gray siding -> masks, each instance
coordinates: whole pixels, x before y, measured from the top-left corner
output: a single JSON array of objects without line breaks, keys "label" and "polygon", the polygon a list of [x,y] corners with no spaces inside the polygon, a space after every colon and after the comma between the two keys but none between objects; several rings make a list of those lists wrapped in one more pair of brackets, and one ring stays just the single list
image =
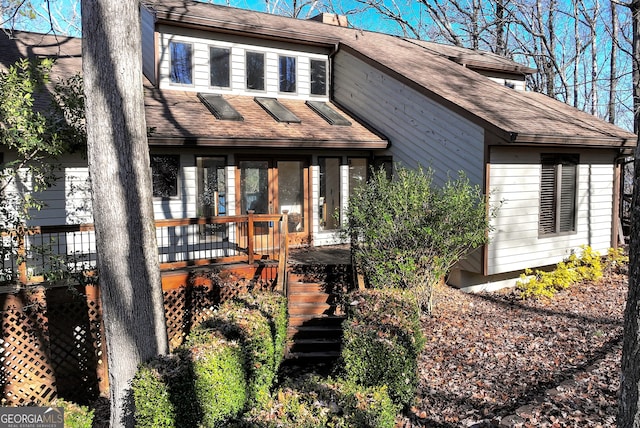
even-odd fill
[{"label": "gray siding", "polygon": [[490,182],[491,200],[495,202],[503,201],[497,217],[492,221],[495,228],[492,234],[488,252],[488,274],[495,274],[554,264],[569,256],[573,252],[580,252],[580,246],[587,245],[604,254],[611,244],[613,200],[614,158],[616,154],[612,151],[578,150],[568,151],[580,155],[579,175],[578,179],[577,232],[572,234],[552,236],[539,236],[538,231],[540,187],[540,154],[551,152],[547,149],[534,149],[494,147],[491,150]]},{"label": "gray siding", "polygon": [[449,174],[464,170],[472,183],[482,185],[484,180],[484,133],[483,129],[404,84],[376,69],[372,66],[340,50],[333,60],[334,81],[333,86],[335,100],[372,125],[390,140],[392,146],[387,152],[397,161],[409,167],[414,167],[420,164],[426,167],[430,166],[434,168],[437,182],[443,183]]}]

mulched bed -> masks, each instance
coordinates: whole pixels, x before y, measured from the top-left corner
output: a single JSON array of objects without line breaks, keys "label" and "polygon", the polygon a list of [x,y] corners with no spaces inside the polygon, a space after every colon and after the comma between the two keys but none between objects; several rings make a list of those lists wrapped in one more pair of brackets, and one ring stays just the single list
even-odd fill
[{"label": "mulched bed", "polygon": [[398,421],[398,427],[598,427],[615,426],[622,340],[622,322],[627,290],[627,275],[612,273],[600,282],[576,285],[560,293],[551,301],[520,300],[513,291],[485,294],[467,294],[455,289],[445,287],[438,292],[435,315],[423,320],[427,343],[419,364],[421,382],[415,407]]}]

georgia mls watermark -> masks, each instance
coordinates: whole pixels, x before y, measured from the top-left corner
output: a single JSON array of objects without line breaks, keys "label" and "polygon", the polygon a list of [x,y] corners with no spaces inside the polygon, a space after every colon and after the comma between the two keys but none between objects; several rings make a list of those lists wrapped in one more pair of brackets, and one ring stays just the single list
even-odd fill
[{"label": "georgia mls watermark", "polygon": [[64,428],[64,419],[63,408],[53,407],[0,407],[0,428]]}]

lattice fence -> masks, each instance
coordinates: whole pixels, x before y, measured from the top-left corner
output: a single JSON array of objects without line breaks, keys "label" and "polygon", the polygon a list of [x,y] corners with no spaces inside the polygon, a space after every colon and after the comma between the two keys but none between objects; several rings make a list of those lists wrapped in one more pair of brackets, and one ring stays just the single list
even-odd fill
[{"label": "lattice fence", "polygon": [[[2,333],[0,337],[0,386],[3,392],[0,405],[16,405],[47,402],[59,396],[83,404],[90,402],[108,391],[106,349],[103,338],[100,303],[97,285],[79,289],[70,289],[66,287],[49,288],[41,287],[34,290],[0,294]],[[274,279],[247,279],[215,273],[192,274],[186,286],[163,291],[167,329],[171,350],[179,346],[192,328],[207,318],[219,303],[251,290],[273,289]]]}]

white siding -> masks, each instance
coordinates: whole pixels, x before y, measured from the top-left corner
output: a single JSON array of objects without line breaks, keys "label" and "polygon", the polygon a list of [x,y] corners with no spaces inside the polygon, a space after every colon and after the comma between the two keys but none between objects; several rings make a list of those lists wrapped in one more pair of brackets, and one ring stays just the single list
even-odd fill
[{"label": "white siding", "polygon": [[334,96],[336,101],[359,116],[364,118],[391,141],[391,147],[388,152],[397,161],[409,167],[420,165],[434,167],[436,182],[440,184],[446,181],[449,174],[463,169],[473,184],[483,185],[484,171],[484,133],[483,129],[454,112],[431,100],[422,94],[347,53],[340,50],[333,60],[334,82]]},{"label": "white siding", "polygon": [[156,83],[155,68],[155,22],[154,15],[145,7],[141,5],[141,18],[142,54],[143,74],[154,84]]},{"label": "white siding", "polygon": [[588,245],[604,254],[611,244],[613,200],[614,151],[575,150],[567,152],[580,154],[580,160],[578,182],[577,229],[576,233],[556,236],[539,236],[538,231],[540,185],[540,155],[551,151],[544,149],[536,149],[492,147],[490,158],[490,187],[492,203],[502,201],[502,205],[493,223],[494,229],[488,249],[488,270],[490,275],[555,264],[568,256],[573,252],[580,252],[580,245]]},{"label": "white siding", "polygon": [[[304,99],[311,97],[315,99],[325,100],[329,97],[310,96],[310,59],[323,59],[328,61],[328,54],[313,51],[318,50],[311,47],[311,51],[297,50],[294,45],[273,43],[273,45],[265,46],[251,44],[250,40],[237,37],[221,36],[217,40],[215,34],[195,31],[183,30],[179,33],[171,27],[162,26],[158,29],[161,31],[159,45],[159,80],[161,88],[169,88],[187,91],[210,92],[281,98]],[[170,41],[189,43],[193,45],[193,85],[172,84],[169,79],[169,72],[170,68],[168,47]],[[231,49],[231,88],[211,88],[209,80],[209,46],[223,47]],[[265,53],[265,91],[248,91],[245,87],[245,51],[261,52]],[[279,93],[279,55],[296,57],[297,73],[297,93]]]}]

